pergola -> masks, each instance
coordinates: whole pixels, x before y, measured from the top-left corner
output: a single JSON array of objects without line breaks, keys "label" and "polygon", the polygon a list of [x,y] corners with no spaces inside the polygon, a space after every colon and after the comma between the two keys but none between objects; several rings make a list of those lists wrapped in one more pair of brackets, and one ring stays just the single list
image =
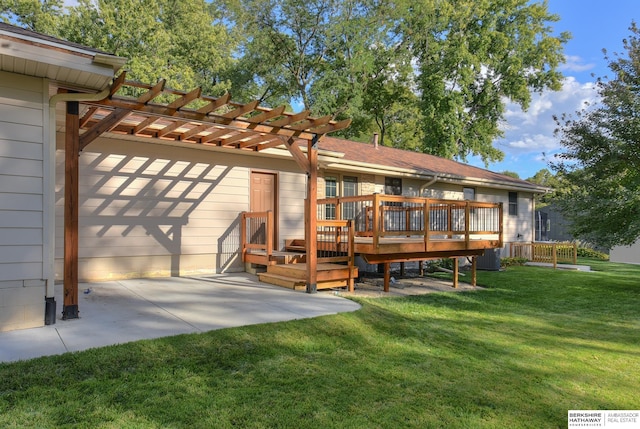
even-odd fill
[{"label": "pergola", "polygon": [[[244,151],[260,152],[278,146],[285,146],[302,171],[308,174],[305,225],[307,264],[307,292],[315,293],[317,282],[317,243],[315,239],[317,216],[317,143],[323,135],[348,127],[351,120],[336,122],[329,116],[315,118],[310,116],[310,112],[288,113],[283,106],[272,109],[261,107],[259,99],[245,104],[232,102],[228,93],[218,98],[202,95],[200,88],[185,92],[166,88],[164,79],[154,85],[128,81],[124,71],[113,82],[105,98],[97,101],[67,101],[65,124],[65,198],[64,221],[64,290],[63,319],[78,318],[78,270],[79,162],[80,151],[105,132],[175,142],[186,145],[208,145]],[[306,154],[301,148],[299,141],[307,142]],[[87,107],[80,116],[80,103]]]}]

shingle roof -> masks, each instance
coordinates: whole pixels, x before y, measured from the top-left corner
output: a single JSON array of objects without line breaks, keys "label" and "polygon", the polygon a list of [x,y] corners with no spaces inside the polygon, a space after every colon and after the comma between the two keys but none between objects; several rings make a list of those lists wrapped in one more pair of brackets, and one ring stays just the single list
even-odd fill
[{"label": "shingle roof", "polygon": [[37,32],[3,22],[0,22],[0,31],[10,32],[20,36],[28,37],[38,39],[42,41],[70,47],[75,49],[82,50],[98,54],[112,55],[114,54],[80,44],[68,41]]},{"label": "shingle roof", "polygon": [[530,182],[451,160],[419,152],[409,151],[378,145],[377,149],[373,144],[362,143],[330,137],[326,136],[319,143],[320,149],[344,154],[344,160],[370,164],[381,165],[395,168],[412,170],[425,175],[436,175],[462,179],[475,179],[520,187],[540,189],[539,186]]}]

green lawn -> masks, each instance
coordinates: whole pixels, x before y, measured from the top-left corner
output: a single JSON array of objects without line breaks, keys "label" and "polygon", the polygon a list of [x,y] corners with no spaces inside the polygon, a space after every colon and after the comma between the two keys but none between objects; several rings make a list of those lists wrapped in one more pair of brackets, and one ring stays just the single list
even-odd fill
[{"label": "green lawn", "polygon": [[140,342],[10,364],[0,364],[0,427],[150,427],[351,428],[450,427],[471,428],[566,427],[568,409],[640,409],[640,266],[588,261],[598,271],[582,273],[530,267],[511,267],[505,272],[480,272],[477,281],[487,289],[478,292],[434,294],[404,298],[358,299],[364,308],[353,313],[297,321],[231,329]]}]

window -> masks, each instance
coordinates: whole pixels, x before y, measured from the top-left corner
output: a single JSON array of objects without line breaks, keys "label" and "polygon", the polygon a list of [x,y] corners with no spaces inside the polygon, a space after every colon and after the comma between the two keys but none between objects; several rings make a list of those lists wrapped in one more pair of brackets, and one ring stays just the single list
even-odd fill
[{"label": "window", "polygon": [[473,201],[475,200],[475,188],[465,187],[463,189],[463,196],[464,200],[468,200]]},{"label": "window", "polygon": [[385,194],[390,195],[402,195],[402,179],[398,178],[386,177],[385,180]]},{"label": "window", "polygon": [[509,192],[508,195],[508,214],[512,216],[517,216],[518,214],[518,196],[517,192]]},{"label": "window", "polygon": [[[346,176],[343,179],[343,192],[342,196],[346,197],[357,196],[357,187],[358,183],[356,177]],[[356,209],[356,202],[347,202],[342,205],[342,219],[355,219]]]},{"label": "window", "polygon": [[[337,181],[335,177],[325,177],[325,198],[337,198]],[[330,220],[335,219],[336,213],[336,208],[335,204],[325,204],[325,219]]]}]

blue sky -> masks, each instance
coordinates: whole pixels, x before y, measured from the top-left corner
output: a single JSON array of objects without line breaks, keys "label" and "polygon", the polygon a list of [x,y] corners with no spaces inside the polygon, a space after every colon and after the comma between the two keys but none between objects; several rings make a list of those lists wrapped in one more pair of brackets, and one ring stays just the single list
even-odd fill
[{"label": "blue sky", "polygon": [[[532,176],[538,171],[548,167],[548,161],[553,159],[553,155],[561,151],[558,138],[553,135],[556,125],[552,118],[563,113],[573,113],[581,108],[585,101],[597,101],[594,85],[595,79],[592,75],[604,77],[608,75],[609,71],[602,49],[606,49],[610,55],[615,52],[624,53],[622,40],[630,35],[629,27],[632,21],[640,24],[640,0],[547,0],[550,12],[560,15],[560,21],[553,25],[557,32],[568,31],[572,34],[572,38],[565,47],[566,63],[561,67],[565,78],[563,89],[557,92],[550,91],[534,96],[529,111],[523,112],[515,105],[507,105],[506,122],[503,127],[506,136],[493,144],[505,153],[504,161],[488,165],[489,170],[500,172],[507,170],[517,172],[521,178],[526,179]],[[485,165],[478,159],[472,158],[468,160],[470,164],[485,168]]]}]

